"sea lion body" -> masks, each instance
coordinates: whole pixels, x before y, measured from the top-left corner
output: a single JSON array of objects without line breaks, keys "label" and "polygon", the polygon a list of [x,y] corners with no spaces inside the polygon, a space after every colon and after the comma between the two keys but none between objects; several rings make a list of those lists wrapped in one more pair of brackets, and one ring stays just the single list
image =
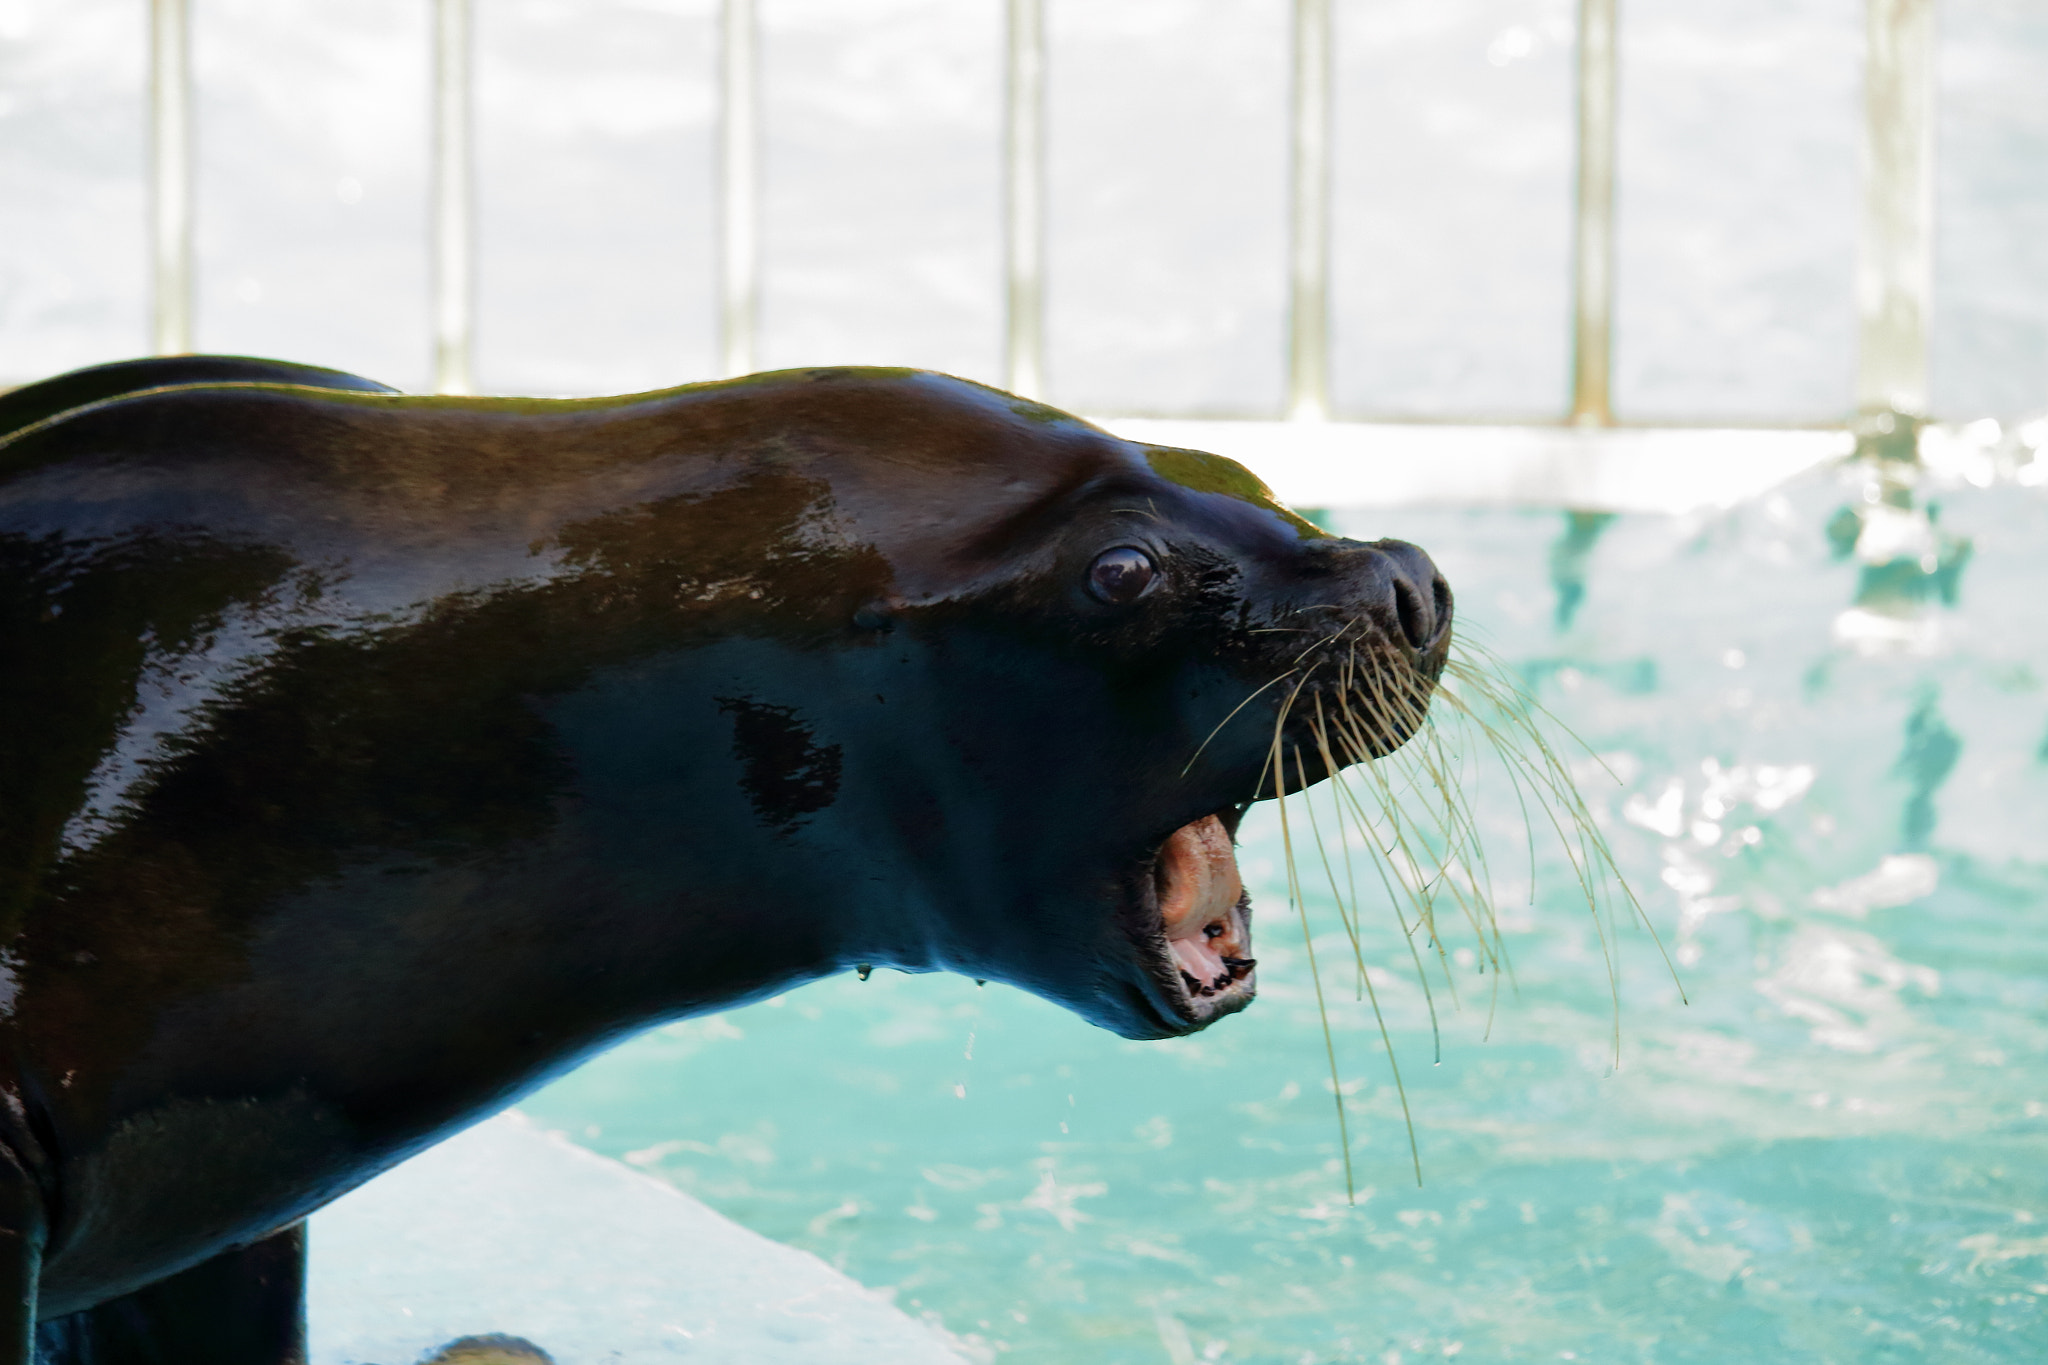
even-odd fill
[{"label": "sea lion body", "polygon": [[0,1331],[0,1365],[24,1359],[37,1321],[46,1360],[285,1360],[295,1348],[297,1222],[323,1202],[651,1022],[757,998],[859,963],[1015,982],[1133,1038],[1184,1034],[1248,1003],[1255,983],[1226,831],[1264,787],[1287,683],[1319,645],[1365,654],[1412,694],[1433,680],[1448,640],[1449,594],[1413,547],[1340,541],[1291,516],[1227,460],[1134,445],[1047,408],[959,380],[913,371],[819,369],[591,402],[410,398],[303,376],[297,383],[187,382],[173,369],[141,375],[154,388],[37,416],[0,450],[0,1156],[0,1295],[26,1304]]}]

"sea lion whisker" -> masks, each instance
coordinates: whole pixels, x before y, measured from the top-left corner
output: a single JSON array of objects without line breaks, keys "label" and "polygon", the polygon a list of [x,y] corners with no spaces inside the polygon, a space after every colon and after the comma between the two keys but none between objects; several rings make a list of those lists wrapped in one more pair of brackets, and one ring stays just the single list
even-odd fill
[{"label": "sea lion whisker", "polygon": [[[1519,776],[1514,771],[1510,764],[1507,773],[1511,785],[1516,792],[1516,799],[1524,811],[1524,831],[1526,831],[1526,835],[1530,835],[1530,825],[1528,825],[1528,803],[1522,789],[1522,783]],[[1479,855],[1482,861],[1485,856],[1483,852],[1483,841],[1477,841],[1477,831],[1475,831],[1475,844],[1479,849]],[[1470,821],[1470,812],[1465,809],[1462,813],[1466,817],[1466,821]],[[1534,877],[1534,861],[1530,866],[1530,876]],[[1495,929],[1495,939],[1497,939],[1497,929]],[[1470,828],[1470,822],[1466,827]],[[1548,805],[1545,809],[1548,810]],[[1491,880],[1491,875],[1488,879]]]},{"label": "sea lion whisker", "polygon": [[[1554,794],[1552,774],[1531,764],[1510,739],[1480,718],[1473,717],[1473,722],[1515,783],[1519,799],[1523,781],[1527,780],[1529,794],[1534,795],[1540,804],[1546,804]],[[1526,803],[1524,809],[1525,826],[1533,840],[1533,823],[1528,821]],[[1533,841],[1530,847],[1532,887],[1535,870]]]},{"label": "sea lion whisker", "polygon": [[[1386,894],[1411,957],[1424,998],[1432,1029],[1433,1055],[1439,1062],[1442,1054],[1440,1024],[1432,987],[1414,939],[1415,929],[1410,926],[1408,914],[1403,908],[1404,901],[1412,903],[1412,894],[1394,873],[1389,851],[1368,833],[1377,856],[1370,860]],[[1341,810],[1347,802],[1360,826],[1368,826],[1367,814],[1341,774],[1337,784]]]},{"label": "sea lion whisker", "polygon": [[1362,762],[1370,760],[1375,754],[1388,752],[1392,748],[1391,737],[1381,734],[1377,745],[1371,743],[1367,727],[1376,724],[1371,715],[1361,716],[1351,705],[1352,696],[1357,695],[1362,702],[1365,696],[1353,688],[1338,694],[1340,714],[1340,727],[1345,733],[1348,743],[1354,748],[1356,761]]},{"label": "sea lion whisker", "polygon": [[[1368,975],[1365,979],[1366,989],[1397,1091],[1411,1150],[1411,1159],[1418,1187],[1422,1184],[1419,1145],[1395,1049],[1373,986]],[[1348,1138],[1343,1122],[1344,1108],[1343,1091],[1335,1055],[1333,1038],[1324,1013],[1324,1035],[1331,1076],[1333,1099],[1340,1117],[1340,1136],[1344,1149],[1348,1199],[1355,1205],[1355,1188],[1352,1177]],[[1306,902],[1301,896],[1294,855],[1290,841],[1285,848],[1290,889],[1301,915],[1303,933],[1320,1012],[1324,1008],[1322,987],[1316,969],[1312,934],[1309,929]],[[1299,789],[1305,793],[1307,788],[1299,746],[1294,751]],[[1282,827],[1285,839],[1287,827],[1283,810]]]},{"label": "sea lion whisker", "polygon": [[[1454,704],[1481,732],[1500,759],[1529,778],[1539,795],[1554,799],[1566,809],[1574,824],[1582,830],[1592,828],[1591,818],[1569,774],[1541,737],[1525,711],[1514,703],[1519,693],[1502,694],[1495,691],[1489,695],[1496,710],[1509,718],[1523,738],[1530,739],[1540,761],[1532,760],[1519,744],[1459,699]],[[1601,858],[1611,870],[1611,859]]]},{"label": "sea lion whisker", "polygon": [[1412,728],[1420,723],[1422,713],[1398,688],[1398,679],[1391,669],[1376,668],[1365,671],[1363,678],[1376,712],[1391,721],[1405,724]]},{"label": "sea lion whisker", "polygon": [[1467,910],[1482,952],[1488,952],[1487,927],[1497,928],[1492,910],[1491,876],[1484,849],[1460,774],[1452,770],[1443,752],[1441,733],[1433,723],[1425,724],[1408,748],[1409,761],[1426,774],[1442,802],[1436,809],[1448,856],[1454,857],[1466,867],[1468,877],[1475,866],[1479,873],[1473,887],[1476,904]]},{"label": "sea lion whisker", "polygon": [[[1450,704],[1481,730],[1491,746],[1505,761],[1510,760],[1534,782],[1537,788],[1570,808],[1575,820],[1591,821],[1569,775],[1526,715],[1518,714],[1510,698],[1495,694],[1489,703],[1497,713],[1507,717],[1515,732],[1514,736],[1502,730],[1454,694],[1445,692]],[[1516,741],[1517,735],[1537,751],[1536,759],[1531,759]]]},{"label": "sea lion whisker", "polygon": [[[1305,794],[1302,802],[1310,827],[1311,837],[1321,862],[1342,927],[1350,942],[1362,973],[1363,963],[1357,923],[1336,878],[1334,868],[1328,856],[1327,846],[1316,811],[1316,802]],[[1300,757],[1297,749],[1296,758],[1299,766]]]},{"label": "sea lion whisker", "polygon": [[1288,662],[1290,667],[1298,666],[1305,658],[1319,650],[1326,648],[1328,641],[1327,635],[1318,635],[1315,639]]},{"label": "sea lion whisker", "polygon": [[1348,687],[1336,693],[1337,713],[1334,719],[1341,733],[1357,751],[1357,761],[1363,761],[1370,756],[1370,746],[1363,744],[1360,732],[1361,719],[1350,705],[1354,690]]},{"label": "sea lion whisker", "polygon": [[[1530,904],[1534,903],[1537,870],[1535,844],[1535,827],[1530,817],[1522,775],[1514,766],[1503,759],[1502,764],[1516,798],[1521,816],[1528,863]],[[1499,746],[1497,740],[1471,712],[1462,698],[1447,690],[1443,695],[1453,713],[1469,724],[1478,726],[1484,739],[1497,751]]]},{"label": "sea lion whisker", "polygon": [[1370,705],[1365,705],[1363,716],[1351,707],[1350,698],[1355,695],[1365,702],[1370,700],[1357,684],[1351,689],[1339,694],[1346,727],[1352,732],[1366,756],[1391,752],[1395,746],[1391,732],[1385,728],[1383,720]]},{"label": "sea lion whisker", "polygon": [[[1417,830],[1412,844],[1404,830],[1389,860],[1404,882],[1411,887],[1411,901],[1417,910],[1417,924],[1425,930],[1454,1006],[1460,998],[1460,988],[1450,969],[1450,955],[1436,921],[1439,894],[1448,894],[1465,918],[1470,920],[1470,909],[1464,905],[1464,888],[1446,874],[1446,865],[1432,852],[1425,863],[1417,848],[1428,851]],[[1427,991],[1427,976],[1422,975],[1423,987]]]},{"label": "sea lion whisker", "polygon": [[1367,713],[1372,722],[1375,735],[1381,742],[1381,752],[1390,753],[1398,749],[1400,743],[1396,723],[1399,713],[1393,705],[1384,685],[1385,681],[1380,670],[1369,670],[1362,674],[1367,691],[1368,706]]},{"label": "sea lion whisker", "polygon": [[[1515,990],[1513,965],[1499,918],[1494,876],[1473,793],[1483,750],[1490,751],[1510,783],[1521,819],[1533,899],[1536,874],[1535,831],[1545,823],[1569,862],[1600,944],[1614,1015],[1615,1061],[1620,1064],[1618,965],[1607,896],[1620,893],[1657,938],[1631,888],[1612,889],[1619,871],[1573,780],[1545,731],[1556,719],[1522,696],[1518,688],[1470,657],[1448,657],[1434,679],[1396,658],[1376,658],[1369,643],[1340,631],[1326,643],[1336,676],[1310,696],[1311,715],[1296,727],[1302,742],[1288,745],[1281,720],[1267,764],[1285,806],[1297,795],[1359,977],[1358,993],[1371,1000],[1390,1062],[1399,1073],[1368,965],[1350,829],[1367,847],[1428,1003],[1436,1054],[1441,1058],[1441,1036],[1430,973],[1421,956],[1426,941],[1455,1005],[1461,993],[1437,915],[1448,901],[1471,932],[1481,972],[1491,971],[1484,1028],[1489,1037],[1498,1015],[1503,978]],[[1301,913],[1321,1010],[1325,1008],[1290,827],[1295,813],[1283,808],[1282,825],[1290,892]],[[1311,746],[1328,784],[1340,854],[1333,858],[1307,770]],[[1309,683],[1304,677],[1283,709],[1289,713]],[[1284,779],[1290,750],[1295,788],[1289,793]],[[1584,749],[1583,741],[1559,723],[1556,728]],[[1334,1045],[1325,1031],[1335,1087]],[[1410,1118],[1411,1155],[1420,1162]]]},{"label": "sea lion whisker", "polygon": [[1493,673],[1472,666],[1453,656],[1446,660],[1446,671],[1457,680],[1471,686],[1501,714],[1509,718],[1528,742],[1562,781],[1569,798],[1583,806],[1575,784],[1536,723],[1538,717],[1554,726],[1569,740],[1598,764],[1618,786],[1621,782],[1604,760],[1569,726],[1523,690],[1499,676],[1506,668],[1486,650],[1473,646],[1479,657],[1488,661]]},{"label": "sea lion whisker", "polygon": [[[1620,1064],[1618,967],[1600,902],[1600,890],[1617,882],[1634,912],[1633,918],[1648,929],[1675,983],[1679,978],[1660,936],[1613,861],[1612,855],[1558,756],[1543,739],[1532,714],[1541,709],[1517,688],[1461,664],[1453,675],[1489,703],[1535,751],[1534,759],[1468,704],[1456,707],[1476,725],[1510,776],[1518,772],[1528,778],[1546,818],[1567,855],[1598,936],[1608,977],[1613,1014],[1614,1065]],[[1559,723],[1559,728],[1584,750],[1584,742]],[[1543,710],[1544,717],[1556,724],[1555,717]]]},{"label": "sea lion whisker", "polygon": [[[1306,803],[1318,851],[1342,922],[1352,946],[1361,981],[1365,978],[1365,970],[1359,933],[1355,877],[1350,876],[1350,858],[1348,846],[1343,837],[1341,803],[1335,807],[1338,817],[1338,843],[1346,868],[1351,894],[1348,904],[1338,884],[1311,801]],[[1321,699],[1319,695],[1315,700],[1316,714],[1313,728],[1319,752],[1330,781],[1335,782],[1342,778],[1340,768],[1330,748],[1323,720]]]},{"label": "sea lion whisker", "polygon": [[[1391,789],[1384,776],[1372,766],[1366,770],[1380,786],[1382,806],[1387,808],[1396,836],[1395,848],[1389,859],[1405,883],[1412,888],[1411,901],[1416,910],[1418,927],[1423,928],[1455,1007],[1459,997],[1458,986],[1450,971],[1448,953],[1437,926],[1437,887],[1444,884],[1439,876],[1426,874],[1423,869],[1429,864],[1416,852],[1421,841],[1419,829],[1412,843],[1409,832],[1410,823],[1393,800]],[[1453,885],[1451,889],[1454,895],[1458,889]]]},{"label": "sea lion whisker", "polygon": [[[1269,772],[1274,775],[1277,793],[1281,772],[1275,765],[1281,762],[1283,735],[1287,720],[1296,701],[1307,684],[1315,669],[1314,664],[1302,674],[1294,688],[1283,700],[1275,719],[1274,738],[1253,788],[1255,792],[1264,790]],[[1284,829],[1284,803],[1280,808]]]},{"label": "sea lion whisker", "polygon": [[1269,763],[1273,776],[1276,808],[1282,836],[1283,858],[1291,902],[1299,918],[1332,1081],[1332,1093],[1339,1124],[1340,1146],[1346,1177],[1347,1201],[1355,1206],[1356,1194],[1348,1137],[1348,1124],[1331,1029],[1309,924],[1306,901],[1302,894],[1287,812],[1283,749],[1286,706],[1275,724],[1269,754]]},{"label": "sea lion whisker", "polygon": [[[1340,853],[1345,867],[1346,883],[1351,893],[1351,902],[1354,907],[1359,905],[1356,874],[1351,851],[1351,841],[1345,831],[1345,804],[1341,798],[1346,788],[1344,773],[1345,764],[1334,760],[1330,752],[1327,733],[1321,728],[1321,701],[1318,697],[1318,736],[1333,787],[1339,796],[1335,806],[1337,818]],[[1370,831],[1361,829],[1360,838],[1370,839]],[[1339,742],[1341,747],[1343,737],[1340,729]]]}]

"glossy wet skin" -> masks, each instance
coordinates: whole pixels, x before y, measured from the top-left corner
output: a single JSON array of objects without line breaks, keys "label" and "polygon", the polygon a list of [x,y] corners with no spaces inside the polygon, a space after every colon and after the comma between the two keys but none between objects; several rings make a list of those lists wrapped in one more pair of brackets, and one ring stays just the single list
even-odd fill
[{"label": "glossy wet skin", "polygon": [[409,399],[257,386],[169,390],[74,413],[0,447],[0,628],[7,658],[34,661],[0,678],[0,758],[14,800],[0,814],[5,1135],[53,1211],[43,1311],[67,1313],[288,1222],[442,1134],[651,1022],[754,998],[856,964],[947,970],[1020,984],[1130,1037],[1184,1034],[1250,1002],[1250,966],[1190,985],[1184,968],[1250,956],[1226,835],[1259,788],[1284,688],[1265,688],[1329,634],[1414,677],[1433,679],[1448,639],[1449,599],[1413,547],[1336,541],[1283,511],[1228,461],[1123,443],[1061,414],[960,381],[910,371],[805,371],[590,403]]}]

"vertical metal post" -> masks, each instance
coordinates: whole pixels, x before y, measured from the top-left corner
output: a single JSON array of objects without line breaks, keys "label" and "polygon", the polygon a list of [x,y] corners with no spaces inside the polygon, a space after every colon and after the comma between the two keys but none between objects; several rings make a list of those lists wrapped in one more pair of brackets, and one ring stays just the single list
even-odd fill
[{"label": "vertical metal post", "polygon": [[728,377],[746,374],[754,369],[759,287],[758,238],[758,177],[759,155],[756,31],[753,0],[724,0],[721,30],[720,259],[720,338],[722,373]]},{"label": "vertical metal post", "polygon": [[192,348],[192,137],[188,9],[186,0],[151,0],[151,127],[152,347],[157,354],[185,353]]},{"label": "vertical metal post", "polygon": [[1574,276],[1571,422],[1581,425],[1606,425],[1612,422],[1611,382],[1613,349],[1615,168],[1616,164],[1617,0],[1581,0],[1579,14],[1577,112],[1577,179],[1574,228]]},{"label": "vertical metal post", "polygon": [[470,0],[435,0],[433,215],[433,278],[434,374],[436,392],[461,395],[472,392],[472,351],[474,304],[473,259],[473,173],[471,127],[471,55]]},{"label": "vertical metal post", "polygon": [[1927,408],[1927,331],[1932,275],[1933,159],[1935,64],[1934,0],[1868,0],[1863,151],[1864,200],[1858,276],[1859,342],[1856,401],[1862,411],[1923,415]]},{"label": "vertical metal post", "polygon": [[1329,241],[1331,12],[1329,0],[1295,0],[1292,77],[1288,418],[1297,421],[1323,421],[1328,415],[1328,245]]},{"label": "vertical metal post", "polygon": [[1044,126],[1045,50],[1042,0],[1007,0],[1005,160],[1006,231],[1005,240],[1005,387],[1019,395],[1036,398],[1043,394],[1043,265],[1045,222],[1045,165]]}]

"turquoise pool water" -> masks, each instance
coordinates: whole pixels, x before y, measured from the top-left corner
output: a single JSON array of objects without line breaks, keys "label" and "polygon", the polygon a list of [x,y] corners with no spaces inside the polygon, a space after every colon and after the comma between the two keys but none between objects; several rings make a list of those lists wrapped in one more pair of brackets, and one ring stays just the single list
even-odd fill
[{"label": "turquoise pool water", "polygon": [[539,1121],[670,1180],[747,1225],[818,1254],[956,1335],[969,1355],[1019,1362],[1632,1361],[2039,1361],[2048,1354],[2048,494],[2027,448],[1950,442],[1945,478],[1871,465],[1817,475],[1749,507],[1688,518],[1498,511],[1337,514],[1347,532],[1413,538],[1434,553],[1458,592],[1461,617],[1614,772],[1581,762],[1582,789],[1677,967],[1688,1005],[1646,931],[1620,931],[1621,1068],[1598,937],[1557,854],[1540,853],[1533,899],[1511,794],[1499,782],[1472,786],[1492,846],[1515,985],[1488,1018],[1489,977],[1452,962],[1464,1007],[1445,1016],[1440,1065],[1400,930],[1369,898],[1366,943],[1407,1085],[1425,1179],[1418,1189],[1388,1065],[1342,961],[1349,951],[1325,893],[1304,889],[1329,990],[1359,1195],[1347,1204],[1323,1040],[1269,809],[1247,820],[1242,861],[1257,900],[1261,997],[1255,1008],[1189,1041],[1128,1044],[1013,990],[946,977],[846,976],[755,1007],[659,1029],[589,1064],[524,1105]]}]

